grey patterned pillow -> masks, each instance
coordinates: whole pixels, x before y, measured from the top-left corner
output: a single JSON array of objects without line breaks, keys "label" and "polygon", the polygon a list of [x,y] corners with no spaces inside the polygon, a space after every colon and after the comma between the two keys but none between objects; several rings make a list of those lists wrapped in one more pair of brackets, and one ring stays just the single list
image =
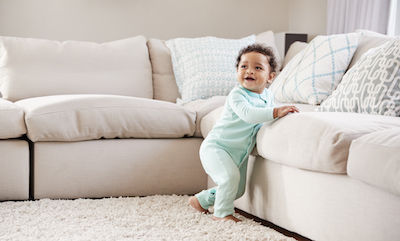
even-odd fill
[{"label": "grey patterned pillow", "polygon": [[376,48],[371,49],[363,55],[360,59],[343,77],[337,88],[315,111],[336,112],[350,112],[374,114],[393,116],[400,116],[400,38],[396,38]]}]

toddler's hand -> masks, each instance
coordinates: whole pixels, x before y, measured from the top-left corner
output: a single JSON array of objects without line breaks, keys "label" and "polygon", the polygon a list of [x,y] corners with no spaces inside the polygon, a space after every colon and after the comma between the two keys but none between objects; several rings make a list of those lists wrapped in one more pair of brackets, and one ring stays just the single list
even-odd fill
[{"label": "toddler's hand", "polygon": [[280,107],[276,107],[274,110],[274,118],[278,117],[282,117],[286,115],[290,112],[292,113],[297,112],[299,112],[299,109],[297,107],[293,106],[284,106]]}]

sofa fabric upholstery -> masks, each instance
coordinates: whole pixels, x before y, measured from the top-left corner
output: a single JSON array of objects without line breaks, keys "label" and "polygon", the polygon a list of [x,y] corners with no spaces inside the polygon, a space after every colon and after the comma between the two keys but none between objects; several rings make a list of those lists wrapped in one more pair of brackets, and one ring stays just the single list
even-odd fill
[{"label": "sofa fabric upholstery", "polygon": [[374,132],[363,136],[353,141],[350,147],[347,169],[348,175],[353,178],[363,181],[371,185],[400,196],[400,158],[399,154],[400,140],[400,128],[390,128],[383,130]]},{"label": "sofa fabric upholstery", "polygon": [[195,129],[195,121],[196,115],[195,111],[167,102],[143,98],[109,95],[64,95],[60,96],[49,96],[32,98],[19,101],[15,103],[25,110],[25,120],[28,131],[27,135],[32,142],[43,141],[78,141],[105,138],[178,138],[186,136],[193,136]]},{"label": "sofa fabric upholstery", "polygon": [[74,94],[107,94],[131,96],[147,98],[153,98],[152,81],[152,72],[146,44],[146,39],[143,35],[130,38],[101,44],[88,42],[72,41],[61,42],[41,39],[6,37],[0,37],[0,90],[4,98],[13,101],[34,97],[51,95]]}]

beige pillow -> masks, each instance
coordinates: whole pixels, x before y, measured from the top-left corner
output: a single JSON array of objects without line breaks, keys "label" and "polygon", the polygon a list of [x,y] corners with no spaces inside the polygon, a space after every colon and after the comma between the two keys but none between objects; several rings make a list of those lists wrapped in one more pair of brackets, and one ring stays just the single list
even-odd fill
[{"label": "beige pillow", "polygon": [[21,136],[26,133],[26,129],[24,119],[24,113],[22,108],[11,102],[0,98],[0,139],[16,138]]},{"label": "beige pillow", "polygon": [[153,98],[152,81],[152,71],[145,37],[139,36],[101,44],[88,42],[70,41],[61,42],[49,40],[11,37],[0,37],[0,47],[2,54],[0,61],[0,88],[3,98],[13,101],[34,97],[68,94],[109,94],[149,98]]},{"label": "beige pillow", "polygon": [[400,143],[400,128],[391,128],[384,130],[378,131],[361,137],[353,141],[350,148],[347,169],[349,176],[356,179],[361,180],[367,183],[400,196],[400,159],[399,155]]},{"label": "beige pillow", "polygon": [[78,141],[105,138],[178,138],[186,136],[192,136],[195,130],[195,122],[196,112],[169,102],[142,98],[107,95],[62,95],[56,96],[40,97],[22,100],[15,103],[24,109],[25,113],[25,120],[27,128],[27,135],[33,142],[42,141]]},{"label": "beige pillow", "polygon": [[394,127],[400,127],[400,122],[398,118],[385,116],[351,113],[313,112],[299,112],[301,113],[291,114],[268,124],[264,124],[260,129],[257,136],[257,149],[259,154],[266,159],[279,163],[293,167],[316,171],[331,173],[346,173],[347,159],[350,145],[353,140],[371,132]]}]

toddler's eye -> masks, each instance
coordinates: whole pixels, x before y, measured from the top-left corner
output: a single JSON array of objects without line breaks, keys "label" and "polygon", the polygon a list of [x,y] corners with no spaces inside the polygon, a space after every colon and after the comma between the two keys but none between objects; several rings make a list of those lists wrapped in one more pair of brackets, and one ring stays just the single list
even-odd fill
[{"label": "toddler's eye", "polygon": [[258,69],[262,70],[262,68],[260,67],[256,67],[256,69]]},{"label": "toddler's eye", "polygon": [[241,68],[246,68],[247,66],[246,65],[242,65]]}]

